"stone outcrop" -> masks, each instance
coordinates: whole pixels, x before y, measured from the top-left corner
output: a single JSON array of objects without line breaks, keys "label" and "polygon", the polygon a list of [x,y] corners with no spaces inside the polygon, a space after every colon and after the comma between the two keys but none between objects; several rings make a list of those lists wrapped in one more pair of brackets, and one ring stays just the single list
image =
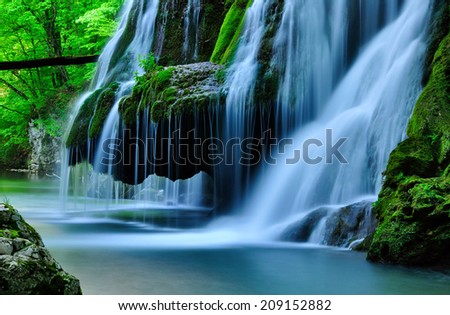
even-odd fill
[{"label": "stone outcrop", "polygon": [[24,220],[20,214],[11,206],[0,204],[0,294],[9,294],[32,295],[36,294],[45,295],[74,295],[81,294],[80,281],[71,275],[65,272],[59,264],[53,259],[48,251],[45,247],[38,233],[28,224]]},{"label": "stone outcrop", "polygon": [[[323,241],[322,242],[323,245],[343,247],[354,247],[363,241],[366,237],[370,237],[373,233],[377,224],[372,208],[372,201],[364,201],[358,203],[336,209],[326,208],[320,208],[311,212],[298,222],[288,227],[282,236],[283,240],[299,242],[307,242],[311,237],[316,229],[321,229]],[[322,227],[320,223],[324,224]]]},{"label": "stone outcrop", "polygon": [[31,149],[29,168],[30,172],[41,175],[51,175],[55,173],[59,173],[60,163],[60,157],[61,139],[48,134],[43,126],[37,126],[32,121],[29,125],[28,132]]},{"label": "stone outcrop", "polygon": [[420,266],[441,265],[450,266],[450,182],[450,64],[449,1],[439,0],[436,4],[433,34],[430,45],[431,57],[427,58],[425,78],[427,84],[416,105],[407,129],[408,139],[401,143],[391,154],[385,174],[385,180],[379,199],[375,205],[375,210],[380,223],[373,238],[368,255],[370,261],[386,263]]}]

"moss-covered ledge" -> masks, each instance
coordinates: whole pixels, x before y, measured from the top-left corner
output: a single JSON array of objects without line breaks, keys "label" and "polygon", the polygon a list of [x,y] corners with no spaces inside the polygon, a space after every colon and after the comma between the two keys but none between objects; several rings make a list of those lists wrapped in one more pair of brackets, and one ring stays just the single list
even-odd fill
[{"label": "moss-covered ledge", "polygon": [[119,107],[119,112],[123,120],[127,126],[131,126],[135,124],[140,113],[146,109],[150,109],[151,117],[152,121],[157,122],[168,119],[171,115],[178,116],[205,110],[212,104],[216,104],[221,96],[221,75],[223,67],[209,62],[176,66],[163,68],[146,74],[138,80],[131,95],[121,100]]},{"label": "moss-covered ledge", "polygon": [[386,172],[384,185],[374,208],[380,223],[375,233],[368,254],[369,261],[407,265],[424,266],[442,265],[450,267],[450,196],[450,33],[441,42],[434,56],[430,78],[415,107],[413,115],[409,123],[407,133],[409,138],[398,146],[391,154]]},{"label": "moss-covered ledge", "polygon": [[48,251],[45,247],[39,235],[22,217],[12,206],[8,205],[0,204],[0,294],[18,294],[22,295],[39,294],[49,294],[53,295],[58,294],[72,295],[81,294],[81,289],[78,279],[65,272],[57,262],[53,259]]},{"label": "moss-covered ledge", "polygon": [[86,144],[88,138],[94,138],[100,135],[105,121],[116,100],[116,93],[119,87],[118,83],[114,82],[105,88],[102,88],[95,91],[84,101],[75,119],[72,127],[66,141],[66,147],[73,147]]}]

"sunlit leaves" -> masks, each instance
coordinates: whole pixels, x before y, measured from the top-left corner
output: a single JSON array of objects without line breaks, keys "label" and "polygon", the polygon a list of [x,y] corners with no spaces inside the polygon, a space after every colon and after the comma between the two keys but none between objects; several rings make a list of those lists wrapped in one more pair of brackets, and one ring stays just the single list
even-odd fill
[{"label": "sunlit leaves", "polygon": [[[105,43],[115,30],[118,12],[123,0],[0,0],[0,61],[8,61],[31,60],[55,56],[55,40],[62,56],[81,56],[100,53]],[[93,75],[95,64],[65,67],[69,78],[62,85],[58,83],[58,69],[54,67],[15,71],[0,71],[0,160],[16,153],[22,154],[30,148],[27,132],[28,126],[31,121],[45,128],[50,135],[60,135],[62,119],[70,108],[73,98],[84,89]],[[15,92],[11,87],[20,92]]]}]

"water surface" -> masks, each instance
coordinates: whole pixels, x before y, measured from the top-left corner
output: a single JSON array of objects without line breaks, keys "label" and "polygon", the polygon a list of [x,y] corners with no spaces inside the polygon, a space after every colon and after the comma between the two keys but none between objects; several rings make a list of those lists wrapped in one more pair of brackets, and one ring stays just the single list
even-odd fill
[{"label": "water surface", "polygon": [[365,254],[330,248],[322,248],[286,243],[243,243],[235,232],[220,228],[181,231],[171,228],[156,228],[140,222],[123,222],[103,216],[94,218],[80,212],[75,215],[66,215],[61,210],[58,194],[58,180],[29,178],[23,174],[3,174],[0,179],[0,197],[6,197],[40,233],[52,254],[67,271],[79,278],[85,294],[450,294],[450,276],[442,272],[379,265],[366,262]]}]

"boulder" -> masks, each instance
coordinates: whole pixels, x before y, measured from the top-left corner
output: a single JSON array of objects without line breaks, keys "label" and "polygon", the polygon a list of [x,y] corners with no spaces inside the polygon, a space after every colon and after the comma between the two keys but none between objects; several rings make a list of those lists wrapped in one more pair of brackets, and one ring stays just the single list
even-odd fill
[{"label": "boulder", "polygon": [[76,295],[81,294],[81,290],[79,280],[64,271],[60,265],[53,259],[49,252],[45,247],[39,235],[22,217],[15,209],[8,205],[0,204],[0,294],[15,295]]}]

